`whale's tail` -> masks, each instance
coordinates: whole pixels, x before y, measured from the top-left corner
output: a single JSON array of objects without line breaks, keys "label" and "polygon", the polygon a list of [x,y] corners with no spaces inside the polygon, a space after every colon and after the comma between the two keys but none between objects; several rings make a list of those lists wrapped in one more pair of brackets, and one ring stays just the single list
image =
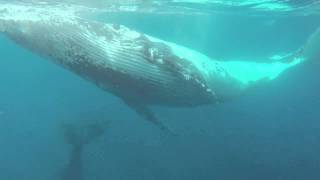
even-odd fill
[{"label": "whale's tail", "polygon": [[91,122],[81,122],[78,124],[63,124],[62,126],[64,138],[67,143],[71,145],[71,153],[69,161],[67,165],[63,170],[62,175],[62,180],[80,180],[84,179],[82,174],[83,168],[82,153],[85,145],[90,143],[104,134],[110,122],[98,121]]},{"label": "whale's tail", "polygon": [[63,133],[65,141],[69,144],[73,146],[82,146],[90,143],[94,140],[103,135],[109,125],[110,122],[106,121],[107,122],[101,121],[89,121],[87,122],[81,122],[78,124],[68,124],[66,123],[62,125]]}]

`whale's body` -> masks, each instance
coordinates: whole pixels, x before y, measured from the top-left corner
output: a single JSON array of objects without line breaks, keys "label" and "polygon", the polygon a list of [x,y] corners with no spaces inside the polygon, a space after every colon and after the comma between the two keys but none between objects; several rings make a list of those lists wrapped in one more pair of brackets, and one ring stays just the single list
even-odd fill
[{"label": "whale's body", "polygon": [[315,33],[313,40],[309,40],[306,46],[293,56],[289,57],[284,60],[274,61],[270,63],[258,63],[246,61],[217,61],[191,49],[155,38],[133,30],[121,25],[107,24],[86,20],[76,16],[74,12],[65,11],[55,7],[29,6],[24,5],[2,4],[0,8],[0,30],[17,43],[51,60],[57,64],[77,74],[119,97],[138,112],[150,120],[155,120],[151,112],[147,109],[147,105],[188,106],[194,106],[213,103],[237,96],[251,86],[259,82],[274,79],[285,70],[304,61],[314,55],[319,50],[310,50],[311,44],[319,44],[319,33]]},{"label": "whale's body", "polygon": [[129,29],[122,25],[104,24],[96,22],[92,22],[73,16],[64,16],[57,12],[46,9],[31,7],[11,6],[9,11],[16,11],[2,19],[1,25],[5,34],[19,44],[45,57],[79,75],[95,83],[100,87],[113,93],[125,100],[136,101],[147,104],[188,105],[194,105],[212,102],[212,94],[205,85],[205,80],[195,65],[187,59],[174,53],[172,47],[177,48],[181,51],[181,55],[185,56],[183,51],[188,51],[183,48],[140,33]]}]

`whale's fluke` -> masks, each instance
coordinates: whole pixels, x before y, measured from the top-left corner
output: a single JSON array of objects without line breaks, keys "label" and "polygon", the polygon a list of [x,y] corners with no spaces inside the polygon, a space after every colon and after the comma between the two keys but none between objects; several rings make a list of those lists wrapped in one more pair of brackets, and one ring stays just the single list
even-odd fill
[{"label": "whale's fluke", "polygon": [[83,180],[83,168],[84,163],[83,162],[82,155],[84,147],[103,135],[109,126],[110,122],[106,121],[89,120],[87,121],[80,121],[72,124],[70,123],[66,123],[61,126],[62,128],[63,136],[65,140],[71,147],[71,152],[69,160],[67,165],[64,169],[62,173],[62,180]]}]

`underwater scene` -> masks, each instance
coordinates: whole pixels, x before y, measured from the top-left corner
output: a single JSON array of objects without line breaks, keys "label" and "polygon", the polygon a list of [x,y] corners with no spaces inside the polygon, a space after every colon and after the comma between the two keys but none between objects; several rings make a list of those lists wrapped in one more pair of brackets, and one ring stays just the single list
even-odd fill
[{"label": "underwater scene", "polygon": [[19,0],[0,0],[0,180],[219,180],[316,180],[320,179],[320,5],[319,0]]}]

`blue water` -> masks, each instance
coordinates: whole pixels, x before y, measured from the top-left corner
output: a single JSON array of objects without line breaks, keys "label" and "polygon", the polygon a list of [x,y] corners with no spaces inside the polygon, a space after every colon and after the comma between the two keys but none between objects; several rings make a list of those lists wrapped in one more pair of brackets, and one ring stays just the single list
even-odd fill
[{"label": "blue water", "polygon": [[[90,119],[106,119],[112,121],[104,135],[85,147],[83,154],[83,175],[85,179],[92,180],[110,179],[115,180],[174,180],[178,179],[189,180],[199,179],[204,180],[299,180],[303,179],[314,180],[320,179],[320,110],[320,80],[320,62],[312,62],[300,65],[288,71],[275,81],[255,88],[244,95],[229,102],[202,107],[188,108],[177,108],[157,107],[153,108],[159,118],[177,132],[177,136],[164,135],[158,128],[145,121],[116,97],[100,89],[75,75],[20,47],[3,36],[0,37],[0,180],[59,180],[70,155],[70,146],[65,142],[60,124],[67,122],[77,123],[78,121]],[[262,61],[276,53],[287,53],[292,52],[302,46],[310,34],[320,25],[318,14],[296,15],[260,12],[256,15],[237,12],[233,14],[228,8],[228,14],[220,12],[202,15],[126,13],[100,14],[95,18],[104,22],[117,22],[142,32],[192,48],[214,58],[225,60],[236,58],[247,59],[251,61]],[[296,1],[295,8],[301,1]]]}]

